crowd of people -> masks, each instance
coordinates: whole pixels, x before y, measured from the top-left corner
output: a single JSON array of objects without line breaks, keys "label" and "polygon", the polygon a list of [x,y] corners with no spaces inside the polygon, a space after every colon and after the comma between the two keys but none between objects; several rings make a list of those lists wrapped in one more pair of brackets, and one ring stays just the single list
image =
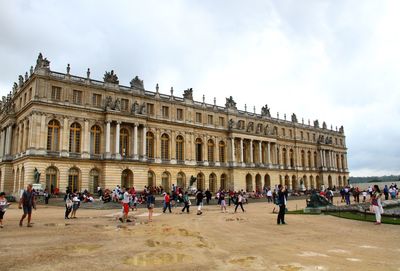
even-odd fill
[{"label": "crowd of people", "polygon": [[[145,187],[142,191],[138,191],[133,187],[129,188],[117,186],[112,190],[97,188],[97,193],[99,198],[104,203],[111,202],[119,202],[122,206],[122,210],[121,215],[118,219],[123,223],[132,222],[129,218],[129,210],[136,211],[139,204],[145,204],[148,210],[148,221],[151,223],[156,201],[155,195],[162,195],[162,213],[172,213],[172,209],[177,207],[181,208],[182,213],[190,213],[190,208],[192,204],[189,192],[178,186],[172,185],[171,192],[167,192],[162,186],[154,187]],[[234,205],[235,214],[240,206],[243,213],[245,210],[243,205],[248,202],[249,198],[265,197],[267,202],[276,204],[279,208],[277,220],[277,224],[286,224],[284,217],[289,193],[287,187],[282,185],[276,185],[275,188],[265,187],[262,193],[258,191],[249,193],[242,190],[236,191],[219,189],[214,196],[211,191],[207,189],[206,191],[199,190],[195,192],[194,199],[197,209],[197,215],[202,215],[202,210],[203,204],[210,204],[213,195],[222,213],[227,211],[227,206]],[[352,196],[355,203],[360,203],[360,195],[362,195],[362,201],[367,203],[367,197],[370,196],[368,200],[371,204],[371,211],[375,213],[377,225],[381,224],[381,216],[384,212],[381,202],[384,194],[384,200],[393,199],[398,199],[398,189],[396,183],[389,186],[385,185],[381,193],[378,185],[371,186],[367,189],[362,191],[357,187],[344,187],[339,190],[341,198],[341,202],[350,205]],[[68,186],[64,197],[65,207],[65,219],[75,219],[77,211],[81,205],[81,202],[92,202],[96,199],[87,190],[80,192],[76,190],[72,191]],[[27,226],[32,227],[31,219],[32,209],[36,209],[36,196],[31,184],[29,184],[26,189],[21,193],[18,207],[24,211],[19,223],[20,227],[27,216]],[[3,218],[6,211],[10,205],[5,197],[5,193],[3,191],[0,195],[0,228],[3,227]],[[327,199],[332,204],[336,188],[322,188],[319,194]],[[49,196],[46,189],[44,195],[45,203],[47,205]]]}]

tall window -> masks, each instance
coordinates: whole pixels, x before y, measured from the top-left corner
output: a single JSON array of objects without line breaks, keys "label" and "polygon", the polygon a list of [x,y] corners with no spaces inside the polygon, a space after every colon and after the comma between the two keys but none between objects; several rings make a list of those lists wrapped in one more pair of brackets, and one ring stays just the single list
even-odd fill
[{"label": "tall window", "polygon": [[317,168],[317,152],[314,152],[314,158],[313,156],[314,160],[313,158],[314,162],[314,167]]},{"label": "tall window", "polygon": [[305,153],[303,149],[301,152],[301,163],[302,167],[305,167],[306,166],[305,159]]},{"label": "tall window", "polygon": [[95,125],[91,127],[91,141],[90,150],[91,154],[100,154],[100,141],[101,131],[99,126]]},{"label": "tall window", "polygon": [[290,167],[294,167],[294,153],[292,149],[290,149],[289,155],[290,163]]},{"label": "tall window", "polygon": [[202,140],[199,138],[197,138],[195,142],[196,147],[195,149],[196,161],[200,162],[201,160],[202,162]]},{"label": "tall window", "polygon": [[213,115],[208,115],[207,123],[210,125],[213,125]]},{"label": "tall window", "polygon": [[46,171],[46,186],[49,192],[54,193],[54,189],[57,188],[58,188],[57,175],[57,169],[54,167],[49,167]]},{"label": "tall window", "polygon": [[32,88],[30,88],[28,94],[28,100],[30,101],[32,97]]},{"label": "tall window", "polygon": [[176,159],[179,161],[183,161],[184,159],[184,141],[182,136],[180,134],[176,139]]},{"label": "tall window", "polygon": [[147,111],[148,115],[152,115],[150,116],[154,115],[154,104],[148,103],[147,104]]},{"label": "tall window", "polygon": [[70,137],[69,148],[69,152],[78,153],[80,152],[81,132],[81,127],[79,123],[73,123],[70,127]]},{"label": "tall window", "polygon": [[198,123],[202,123],[202,114],[198,112],[197,111],[195,117],[196,115],[196,122]]},{"label": "tall window", "polygon": [[147,132],[146,135],[146,153],[148,158],[153,159],[154,157],[154,137],[153,133],[149,132]]},{"label": "tall window", "polygon": [[225,163],[225,143],[222,141],[220,141],[219,144],[219,160],[221,163]]},{"label": "tall window", "polygon": [[97,188],[99,185],[99,173],[97,169],[92,169],[90,172],[89,193],[95,193],[97,192]]},{"label": "tall window", "polygon": [[129,134],[127,129],[126,128],[122,128],[120,131],[120,152],[121,156],[125,157],[129,155]]},{"label": "tall window", "polygon": [[73,102],[74,104],[78,104],[81,105],[82,103],[82,91],[77,90],[73,90]]},{"label": "tall window", "polygon": [[76,168],[72,168],[69,170],[68,181],[68,186],[72,191],[76,190],[80,191],[79,173],[79,170]]},{"label": "tall window", "polygon": [[213,173],[209,175],[209,190],[214,193],[217,192],[217,179],[215,174]]},{"label": "tall window", "polygon": [[99,94],[93,94],[92,99],[92,105],[96,107],[101,107],[101,97],[103,97]]},{"label": "tall window", "polygon": [[213,140],[209,139],[211,140],[208,140],[207,146],[208,150],[208,161],[210,162],[214,162],[214,144]]},{"label": "tall window", "polygon": [[222,174],[220,178],[220,182],[221,182],[220,188],[226,191],[227,191],[228,188],[226,176],[225,174]]},{"label": "tall window", "polygon": [[183,109],[178,108],[177,111],[177,117],[176,115],[177,120],[183,120]]},{"label": "tall window", "polygon": [[219,117],[219,126],[224,126],[224,117]]},{"label": "tall window", "polygon": [[167,134],[163,134],[161,137],[161,159],[164,160],[169,160],[169,136]]},{"label": "tall window", "polygon": [[47,150],[52,151],[58,151],[59,149],[59,141],[60,129],[60,125],[58,121],[56,120],[52,120],[48,123],[48,127],[47,146]]},{"label": "tall window", "polygon": [[167,106],[162,106],[162,117],[165,118],[169,118],[169,107]]},{"label": "tall window", "polygon": [[51,99],[53,100],[60,101],[61,99],[61,87],[53,86],[52,85]]},{"label": "tall window", "polygon": [[121,111],[126,112],[128,111],[129,107],[129,100],[127,99],[121,99]]},{"label": "tall window", "polygon": [[308,167],[312,168],[310,167],[312,167],[311,162],[311,153],[312,152],[308,151],[307,156],[308,163]]}]

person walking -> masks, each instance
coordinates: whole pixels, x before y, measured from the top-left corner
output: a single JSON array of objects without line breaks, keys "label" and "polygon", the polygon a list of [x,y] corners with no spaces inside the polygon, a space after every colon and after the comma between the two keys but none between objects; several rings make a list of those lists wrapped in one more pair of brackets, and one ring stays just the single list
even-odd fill
[{"label": "person walking", "polygon": [[23,225],[23,221],[27,215],[28,217],[28,222],[27,227],[32,227],[31,220],[32,208],[36,209],[35,195],[32,189],[32,184],[28,184],[27,189],[23,192],[19,202],[19,209],[23,209],[23,214],[20,220],[19,225],[21,228]]},{"label": "person walking", "polygon": [[186,208],[187,212],[188,213],[189,213],[189,209],[191,204],[190,201],[188,194],[188,192],[186,191],[183,197],[184,207],[183,206],[182,212],[184,212]]},{"label": "person walking", "polygon": [[73,198],[72,194],[69,192],[71,191],[67,189],[66,194],[64,198],[65,202],[65,219],[69,219],[69,214],[70,214],[72,210],[73,204],[72,198]]},{"label": "person walking", "polygon": [[77,190],[75,190],[72,197],[72,209],[71,218],[76,219],[76,211],[79,209],[80,205],[80,201],[79,196],[77,192]]},{"label": "person walking", "polygon": [[146,199],[148,212],[148,222],[152,222],[153,210],[154,210],[155,202],[155,198],[151,190],[150,191],[148,194]]},{"label": "person walking", "polygon": [[197,213],[197,215],[201,215],[202,213],[202,209],[204,196],[202,190],[198,190],[196,196]]},{"label": "person walking", "polygon": [[171,210],[171,201],[170,194],[168,193],[166,193],[164,197],[164,205],[163,212],[164,214],[166,210],[168,207],[169,213],[173,212]]},{"label": "person walking", "polygon": [[381,223],[381,214],[383,213],[383,209],[381,203],[381,195],[382,195],[378,185],[374,185],[372,189],[371,203],[373,210],[375,214],[376,220],[375,225],[380,225]]},{"label": "person walking", "polygon": [[125,187],[124,186],[122,190],[123,194],[122,203],[123,208],[123,212],[122,217],[119,218],[119,219],[122,223],[126,222],[130,222],[132,221],[128,219],[129,209],[129,204],[131,200],[131,195],[130,195]]},{"label": "person walking", "polygon": [[225,193],[221,191],[219,195],[219,199],[221,207],[221,212],[227,212],[226,206]]},{"label": "person walking", "polygon": [[285,219],[285,212],[287,200],[287,194],[286,187],[284,187],[280,184],[279,183],[278,188],[277,202],[279,206],[279,211],[277,219],[277,223],[278,225],[281,224],[285,225],[286,224]]},{"label": "person walking", "polygon": [[241,191],[240,193],[239,191],[239,193],[236,200],[235,205],[236,205],[235,208],[235,212],[234,210],[235,214],[239,205],[240,206],[242,210],[242,212],[246,212],[245,211],[243,207],[243,204],[244,198]]},{"label": "person walking", "polygon": [[50,194],[46,188],[44,191],[43,197],[44,195],[45,204],[47,205],[49,202]]},{"label": "person walking", "polygon": [[206,199],[206,204],[209,205],[209,203],[212,197],[212,194],[209,190],[208,188],[205,193]]},{"label": "person walking", "polygon": [[5,197],[5,192],[1,192],[0,195],[0,228],[3,228],[3,221],[4,215],[6,211],[7,207],[11,206],[10,205],[10,203],[8,203],[6,198]]}]

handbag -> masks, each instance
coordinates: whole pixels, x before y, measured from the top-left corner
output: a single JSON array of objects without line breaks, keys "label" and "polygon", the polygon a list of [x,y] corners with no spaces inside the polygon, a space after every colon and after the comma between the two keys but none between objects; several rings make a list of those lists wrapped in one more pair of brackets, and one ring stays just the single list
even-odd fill
[{"label": "handbag", "polygon": [[191,206],[191,202],[189,198],[188,203],[188,205]]}]

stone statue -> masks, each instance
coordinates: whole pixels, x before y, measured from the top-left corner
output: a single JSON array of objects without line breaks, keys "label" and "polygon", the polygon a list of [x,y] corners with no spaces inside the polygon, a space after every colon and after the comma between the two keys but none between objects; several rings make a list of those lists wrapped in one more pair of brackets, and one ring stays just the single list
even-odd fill
[{"label": "stone statue", "polygon": [[40,176],[41,174],[35,166],[34,171],[34,180],[36,184],[40,183]]},{"label": "stone statue", "polygon": [[266,105],[262,107],[261,112],[261,116],[267,117],[271,117],[270,110],[268,107],[267,103]]},{"label": "stone statue", "polygon": [[28,81],[29,76],[28,75],[28,71],[27,73],[26,71],[24,80],[27,81]]},{"label": "stone statue", "polygon": [[49,69],[50,67],[50,61],[47,60],[47,58],[43,58],[42,54],[40,53],[39,52],[39,56],[38,56],[35,68],[35,70],[38,69]]},{"label": "stone statue", "polygon": [[91,78],[90,77],[90,68],[88,68],[87,71],[87,79]]},{"label": "stone statue", "polygon": [[33,66],[31,66],[30,69],[30,75],[32,75],[34,71],[33,68]]},{"label": "stone statue", "polygon": [[24,83],[24,79],[22,75],[19,75],[18,79],[19,83],[19,87],[22,87]]},{"label": "stone statue", "polygon": [[190,178],[190,186],[194,186],[192,185],[196,182],[197,178],[192,175]]},{"label": "stone statue", "polygon": [[143,80],[140,80],[138,76],[135,76],[130,82],[131,87],[133,88],[144,89],[144,85]]},{"label": "stone statue", "polygon": [[186,90],[184,90],[184,94],[183,95],[184,99],[193,100],[193,90],[194,89],[190,88]]},{"label": "stone statue", "polygon": [[267,124],[264,128],[264,135],[269,135],[269,125]]},{"label": "stone statue", "polygon": [[67,64],[67,69],[66,67],[67,74],[70,74],[70,64]]},{"label": "stone statue", "polygon": [[12,88],[13,92],[13,93],[17,91],[18,87],[18,85],[15,81]]},{"label": "stone statue", "polygon": [[112,109],[112,98],[111,96],[107,96],[105,100],[105,109],[108,110]]},{"label": "stone statue", "polygon": [[324,120],[322,127],[324,128],[322,129],[327,129],[327,126]]},{"label": "stone statue", "polygon": [[249,132],[253,132],[254,130],[254,123],[253,122],[249,122],[247,126],[247,127],[246,131]]},{"label": "stone statue", "polygon": [[258,124],[257,126],[256,133],[261,133],[262,129],[262,124]]},{"label": "stone statue", "polygon": [[291,119],[293,123],[297,123],[298,121],[297,122],[297,118],[296,114],[293,113],[291,117]]},{"label": "stone statue", "polygon": [[145,114],[147,113],[146,104],[144,101],[140,108],[140,114],[146,115]]},{"label": "stone statue", "polygon": [[131,113],[136,114],[139,112],[139,104],[136,99],[135,102],[132,104]]},{"label": "stone statue", "polygon": [[104,82],[116,84],[119,84],[118,76],[115,74],[113,70],[110,71],[112,72],[108,72],[106,71],[103,78]]},{"label": "stone statue", "polygon": [[319,122],[320,121],[316,120],[314,122],[314,128],[319,128]]},{"label": "stone statue", "polygon": [[316,191],[314,189],[309,199],[307,199],[307,207],[315,208],[329,206],[327,205],[332,205],[325,197],[318,195]]},{"label": "stone statue", "polygon": [[228,128],[231,129],[234,127],[235,123],[233,119],[230,119],[228,122]]},{"label": "stone statue", "polygon": [[117,111],[121,111],[121,101],[118,97],[115,101],[115,103],[113,109]]},{"label": "stone statue", "polygon": [[225,107],[229,109],[237,109],[236,107],[236,103],[233,99],[231,95],[229,98],[226,98],[226,102]]},{"label": "stone statue", "polygon": [[342,125],[339,129],[340,134],[341,133],[344,133],[344,127]]}]

